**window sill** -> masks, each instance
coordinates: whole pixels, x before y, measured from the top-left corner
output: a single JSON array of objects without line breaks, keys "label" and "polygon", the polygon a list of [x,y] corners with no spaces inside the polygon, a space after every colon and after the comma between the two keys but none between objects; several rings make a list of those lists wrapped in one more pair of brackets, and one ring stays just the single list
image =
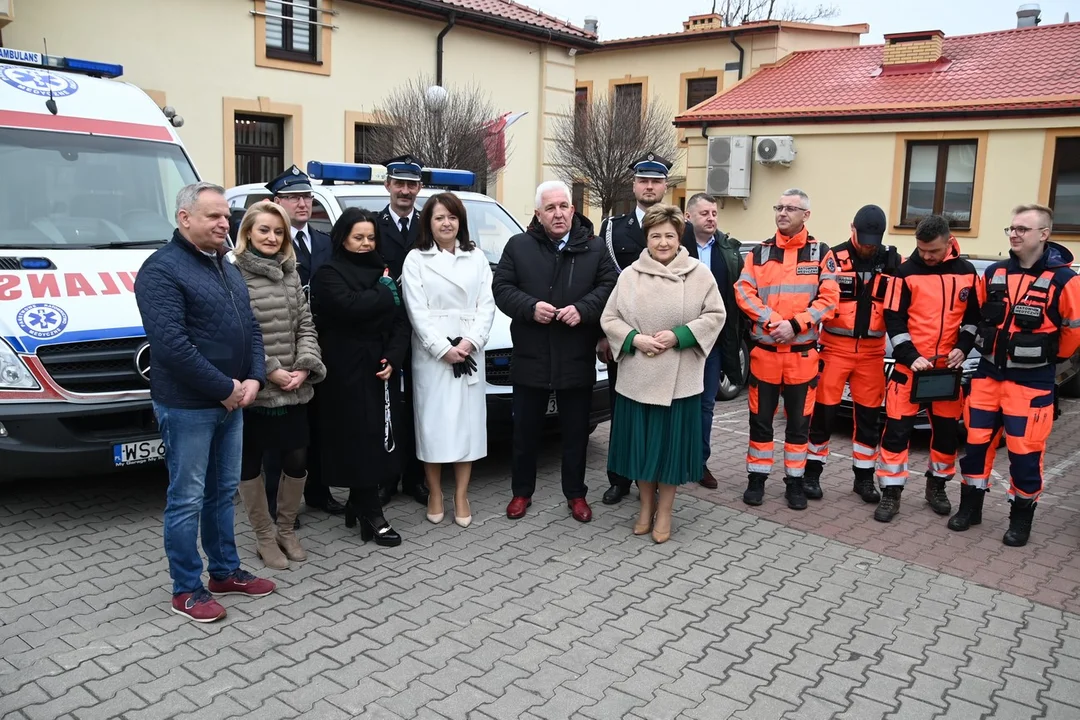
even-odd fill
[{"label": "window sill", "polygon": [[268,59],[280,60],[316,66],[320,66],[323,64],[321,60],[316,59],[309,55],[302,53],[297,53],[267,48],[266,55]]}]

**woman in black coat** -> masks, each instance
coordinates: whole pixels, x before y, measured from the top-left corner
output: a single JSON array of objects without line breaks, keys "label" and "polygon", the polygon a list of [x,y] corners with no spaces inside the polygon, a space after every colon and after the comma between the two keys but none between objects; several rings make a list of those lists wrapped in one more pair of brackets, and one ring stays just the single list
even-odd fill
[{"label": "woman in black coat", "polygon": [[394,546],[401,544],[401,537],[384,518],[378,492],[379,483],[401,472],[393,430],[399,426],[400,371],[410,340],[411,329],[397,288],[379,251],[380,241],[376,214],[352,207],[340,216],[331,231],[332,259],[318,269],[311,281],[312,306],[327,374],[325,381],[318,387],[318,412],[323,479],[328,486],[351,488],[345,514],[346,527],[353,527],[359,518],[363,541],[374,538],[379,545]]}]

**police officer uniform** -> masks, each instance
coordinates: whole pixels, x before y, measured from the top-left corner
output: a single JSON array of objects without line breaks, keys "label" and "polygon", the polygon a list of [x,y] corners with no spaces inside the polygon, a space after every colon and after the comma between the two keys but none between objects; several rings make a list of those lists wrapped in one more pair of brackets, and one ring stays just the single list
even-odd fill
[{"label": "police officer uniform", "polygon": [[[647,245],[642,225],[644,210],[636,206],[633,212],[606,218],[601,225],[599,237],[604,242],[606,250],[620,273],[638,259]],[[672,165],[670,161],[650,151],[629,166],[635,177],[667,178]],[[610,488],[603,495],[604,504],[613,504],[629,493],[631,480],[609,471]],[[617,380],[617,362],[607,362],[610,407],[614,412]]]},{"label": "police officer uniform", "polygon": [[[429,494],[426,484],[422,463],[416,457],[411,351],[406,354],[403,370],[404,380],[404,420],[399,427],[395,428],[404,458],[404,468],[400,482],[404,492],[414,497],[417,502],[426,506]],[[400,281],[404,260],[421,235],[420,212],[414,207],[410,216],[400,218],[389,204],[378,215],[380,242],[380,251],[394,279]],[[388,179],[422,182],[422,163],[414,156],[406,154],[384,161]],[[388,483],[380,488],[380,499],[384,505],[396,494],[398,487],[398,478],[391,478]]]},{"label": "police officer uniform", "polygon": [[[395,279],[400,278],[405,257],[420,237],[420,212],[414,207],[410,215],[404,218],[399,217],[389,204],[379,213],[378,220],[381,239],[381,253]],[[421,182],[422,163],[410,155],[403,155],[383,162],[387,169],[387,178]]]},{"label": "police officer uniform", "polygon": [[[289,228],[297,261],[297,269],[302,287],[308,292],[311,277],[317,269],[330,259],[332,252],[331,237],[307,224],[299,229],[290,224]],[[333,515],[344,514],[344,505],[333,498],[327,486],[321,482],[320,454],[318,450],[319,434],[313,419],[318,415],[315,411],[318,392],[309,406],[309,427],[308,478],[304,492],[305,503],[308,507],[321,509]],[[293,164],[281,174],[265,185],[274,198],[288,195],[303,194],[311,195],[313,190],[309,176]],[[269,485],[269,479],[280,477],[279,459],[272,453],[268,453],[264,461],[267,480],[268,505],[276,509],[277,485]]]}]

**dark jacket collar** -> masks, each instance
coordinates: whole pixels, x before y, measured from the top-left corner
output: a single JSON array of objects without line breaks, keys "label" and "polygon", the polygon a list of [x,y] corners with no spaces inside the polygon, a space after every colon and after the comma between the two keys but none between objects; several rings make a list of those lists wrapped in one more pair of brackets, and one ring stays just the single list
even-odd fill
[{"label": "dark jacket collar", "polygon": [[[588,242],[594,235],[592,222],[585,216],[580,213],[575,212],[565,251],[574,252],[584,251]],[[534,215],[526,232],[530,236],[537,240],[554,246],[554,242],[547,234],[537,217]]]},{"label": "dark jacket collar", "polygon": [[[209,260],[211,258],[181,234],[177,227],[174,230],[172,241],[182,248],[198,257]],[[227,250],[223,245],[216,250],[218,260],[226,254]]]},{"label": "dark jacket collar", "polygon": [[1025,270],[1021,268],[1017,257],[1011,249],[1008,254],[1007,269],[1012,272],[1028,272],[1034,274],[1039,274],[1045,270],[1053,270],[1064,267],[1070,267],[1074,260],[1072,252],[1064,246],[1054,242],[1048,242],[1043,254],[1030,269]]}]

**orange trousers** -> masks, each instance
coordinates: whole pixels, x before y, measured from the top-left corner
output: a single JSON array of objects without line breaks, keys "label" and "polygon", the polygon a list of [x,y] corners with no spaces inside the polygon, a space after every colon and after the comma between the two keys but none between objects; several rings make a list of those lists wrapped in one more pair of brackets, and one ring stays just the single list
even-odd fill
[{"label": "orange trousers", "polygon": [[881,435],[880,412],[885,395],[884,354],[863,354],[826,349],[821,352],[822,368],[817,388],[815,405],[809,433],[808,460],[825,463],[829,455],[829,441],[845,386],[849,387],[854,407],[853,460],[854,469],[874,470]]},{"label": "orange trousers", "polygon": [[968,436],[965,456],[960,462],[962,482],[983,489],[989,488],[991,473],[997,448],[1004,433],[1010,463],[1008,496],[1038,500],[1043,488],[1043,459],[1046,443],[1052,429],[1054,412],[1054,390],[1052,386],[1033,387],[1009,381],[978,377],[972,379],[965,417]]},{"label": "orange trousers", "polygon": [[782,396],[787,417],[784,453],[785,476],[799,479],[805,475],[809,426],[814,404],[819,362],[816,349],[799,352],[773,352],[756,346],[751,352],[749,388],[749,441],[746,464],[748,474],[768,474],[772,471],[774,448],[773,420]]},{"label": "orange trousers", "polygon": [[[912,381],[910,368],[896,364],[887,385],[886,396],[886,422],[881,441],[880,453],[876,467],[876,477],[880,486],[905,485],[908,475],[909,442],[916,418],[921,406],[910,399]],[[962,415],[964,402],[962,396],[956,400],[925,403],[931,425],[930,462],[928,472],[935,477],[948,480],[954,476],[959,438],[958,421]]]}]

